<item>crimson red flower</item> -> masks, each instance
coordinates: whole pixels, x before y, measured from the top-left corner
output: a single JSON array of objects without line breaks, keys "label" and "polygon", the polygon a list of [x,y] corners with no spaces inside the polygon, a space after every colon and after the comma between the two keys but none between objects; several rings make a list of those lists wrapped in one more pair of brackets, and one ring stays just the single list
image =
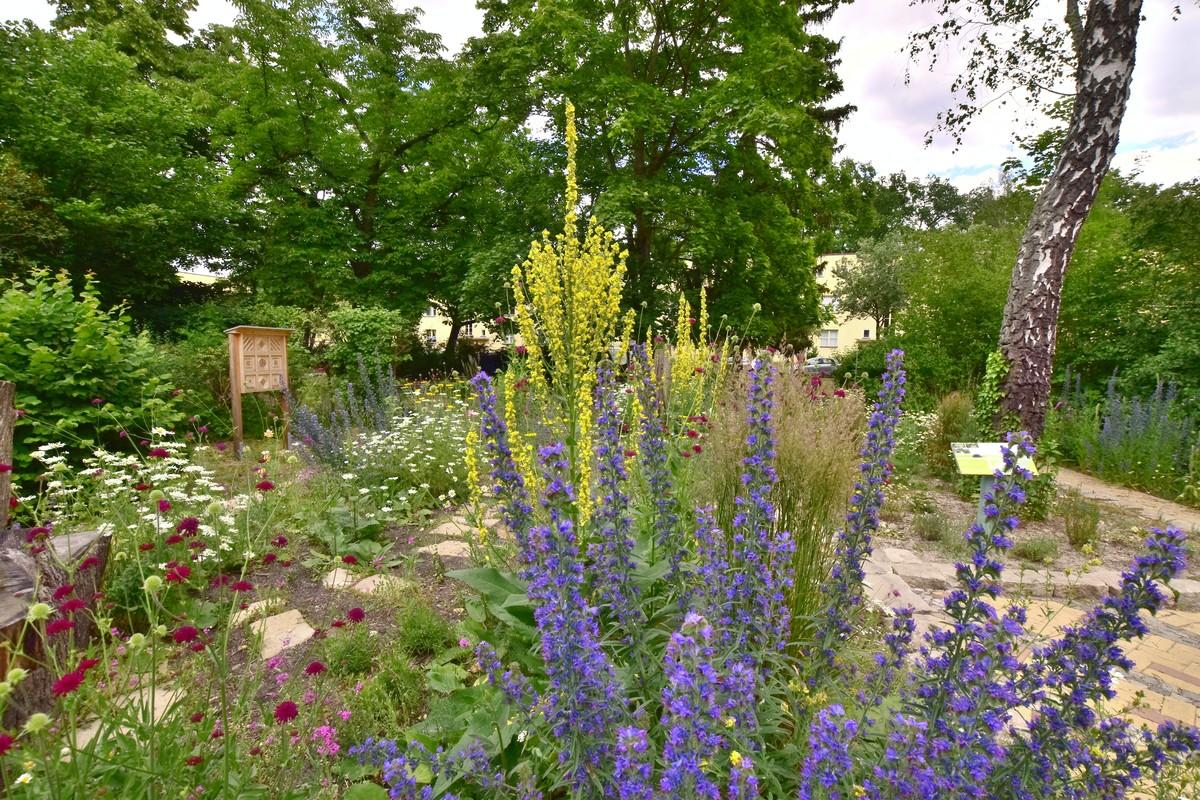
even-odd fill
[{"label": "crimson red flower", "polygon": [[169,457],[169,452],[164,448],[160,447],[156,447],[149,450],[147,454],[148,458],[153,458],[160,459]]},{"label": "crimson red flower", "polygon": [[177,565],[168,569],[165,576],[166,581],[176,583],[181,583],[186,581],[191,575],[191,568],[185,565]]},{"label": "crimson red flower", "polygon": [[100,660],[95,658],[85,658],[80,661],[80,663],[76,670],[85,673],[92,668],[96,666],[100,663]]},{"label": "crimson red flower", "polygon": [[344,563],[350,565],[354,565],[358,563],[357,557],[351,554],[347,554],[342,557],[341,560]]},{"label": "crimson red flower", "polygon": [[207,544],[202,540],[196,539],[189,542],[188,547],[197,550],[202,550],[207,548]]},{"label": "crimson red flower", "polygon": [[83,609],[86,607],[86,603],[80,598],[71,598],[60,605],[58,609],[61,614],[65,615],[70,614]]},{"label": "crimson red flower", "polygon": [[834,395],[839,398],[846,398],[846,392],[843,388],[839,388],[834,390]]},{"label": "crimson red flower", "polygon": [[274,553],[268,553],[263,556],[263,564],[271,564],[277,560],[277,555]]},{"label": "crimson red flower", "polygon": [[271,544],[276,547],[279,548],[285,547],[288,543],[287,537],[281,534],[272,540]]},{"label": "crimson red flower", "polygon": [[39,526],[28,529],[25,538],[27,543],[32,543],[39,540],[44,539],[49,535],[50,528],[45,526]]},{"label": "crimson red flower", "polygon": [[155,545],[153,542],[144,542],[138,545],[139,552],[146,552],[154,549]]},{"label": "crimson red flower", "polygon": [[698,454],[702,452],[702,446],[698,444],[696,444],[692,446],[693,453],[694,452]]},{"label": "crimson red flower", "polygon": [[203,651],[205,647],[205,643],[201,640],[197,640],[189,645],[188,646],[190,650],[197,653]]},{"label": "crimson red flower", "polygon": [[192,626],[181,626],[173,632],[173,639],[176,643],[181,644],[188,643],[196,640],[199,635],[198,629]]},{"label": "crimson red flower", "polygon": [[218,588],[226,586],[231,582],[230,576],[223,574],[218,574],[211,579],[210,583],[210,587],[214,588]]},{"label": "crimson red flower", "polygon": [[15,509],[19,506],[19,502],[18,498],[14,495],[15,496],[10,496],[9,501],[9,509]]},{"label": "crimson red flower", "polygon": [[54,682],[52,686],[52,692],[54,696],[59,697],[67,695],[77,690],[82,684],[85,678],[85,672],[81,670],[77,670],[67,673]]},{"label": "crimson red flower", "polygon": [[185,758],[185,764],[188,766],[199,766],[204,761],[203,756],[197,755],[193,755]]},{"label": "crimson red flower", "polygon": [[234,592],[246,592],[253,591],[254,587],[251,582],[244,580],[240,580],[233,583],[230,588]]},{"label": "crimson red flower", "polygon": [[75,588],[73,584],[63,584],[55,589],[51,599],[56,602],[69,596],[74,592]]},{"label": "crimson red flower", "polygon": [[274,710],[274,719],[280,723],[285,723],[294,720],[298,715],[298,708],[295,702],[289,700],[279,703]]},{"label": "crimson red flower", "polygon": [[11,749],[15,742],[15,739],[6,733],[0,731],[0,756],[4,755]]},{"label": "crimson red flower", "polygon": [[192,723],[199,723],[203,720],[205,716],[203,712],[195,712],[189,718]]},{"label": "crimson red flower", "polygon": [[137,491],[148,491],[151,487],[150,485],[143,482],[139,482],[132,487]]},{"label": "crimson red flower", "polygon": [[199,521],[196,517],[185,517],[176,524],[175,531],[181,534],[193,535],[198,531]]},{"label": "crimson red flower", "polygon": [[365,618],[365,613],[363,609],[359,607],[354,607],[349,610],[346,615],[351,622],[357,623],[362,622]]},{"label": "crimson red flower", "polygon": [[319,661],[311,661],[304,670],[307,675],[317,675],[325,671],[326,671],[326,665]]},{"label": "crimson red flower", "polygon": [[0,463],[0,474],[8,473],[12,471],[12,465],[8,464]]},{"label": "crimson red flower", "polygon": [[273,490],[275,486],[270,480],[264,480],[257,483],[255,487],[257,489],[264,492]]},{"label": "crimson red flower", "polygon": [[160,513],[164,513],[170,510],[172,506],[169,500],[163,499],[157,501],[157,506]]},{"label": "crimson red flower", "polygon": [[73,620],[67,619],[56,619],[47,623],[46,628],[47,635],[55,635],[73,630],[75,624]]},{"label": "crimson red flower", "polygon": [[345,621],[339,618],[335,619],[331,622],[331,627],[336,628],[340,628],[345,626]]},{"label": "crimson red flower", "polygon": [[77,571],[84,571],[99,564],[99,558],[95,556],[89,556],[81,562],[77,568]]}]

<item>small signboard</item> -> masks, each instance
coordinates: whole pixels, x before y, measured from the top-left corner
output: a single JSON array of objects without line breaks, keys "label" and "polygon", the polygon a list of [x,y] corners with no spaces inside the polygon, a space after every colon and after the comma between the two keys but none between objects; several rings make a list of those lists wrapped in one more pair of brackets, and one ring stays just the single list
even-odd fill
[{"label": "small signboard", "polygon": [[241,395],[245,394],[282,391],[283,437],[284,448],[288,447],[288,427],[287,386],[288,371],[287,356],[287,340],[293,329],[242,325],[226,330],[229,341],[231,399],[236,454],[241,455],[243,434]]},{"label": "small signboard", "polygon": [[[963,443],[956,442],[950,445],[957,467],[961,475],[982,476],[992,476],[998,471],[1004,471],[1004,461],[1002,452],[1003,442],[985,442]],[[1018,460],[1018,464],[1037,475],[1037,468],[1032,459],[1027,456],[1023,456]]]}]

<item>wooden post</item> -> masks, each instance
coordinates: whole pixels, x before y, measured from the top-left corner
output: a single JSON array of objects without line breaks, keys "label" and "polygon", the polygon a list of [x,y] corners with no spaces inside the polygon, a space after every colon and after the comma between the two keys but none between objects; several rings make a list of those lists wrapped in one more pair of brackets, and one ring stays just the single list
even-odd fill
[{"label": "wooden post", "polygon": [[[16,416],[14,408],[15,394],[15,384],[8,381],[0,381],[0,463],[11,468],[13,459],[13,436]],[[0,473],[0,529],[7,528],[10,513],[9,504],[12,493],[11,470],[5,470]]]},{"label": "wooden post", "polygon": [[234,329],[228,332],[229,342],[230,384],[232,420],[235,458],[242,458],[244,430],[243,426],[242,403],[241,399],[243,382],[240,343],[240,332]]}]

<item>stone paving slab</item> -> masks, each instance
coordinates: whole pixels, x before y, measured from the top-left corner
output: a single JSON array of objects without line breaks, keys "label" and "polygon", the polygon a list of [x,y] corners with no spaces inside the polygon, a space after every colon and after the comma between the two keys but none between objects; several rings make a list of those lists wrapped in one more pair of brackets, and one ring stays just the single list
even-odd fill
[{"label": "stone paving slab", "polygon": [[298,610],[292,609],[252,623],[252,630],[262,641],[260,654],[263,659],[269,659],[286,649],[304,643],[314,635],[315,631],[307,622]]},{"label": "stone paving slab", "polygon": [[420,547],[414,552],[430,555],[436,555],[443,558],[453,558],[466,559],[470,557],[470,549],[467,542],[453,539],[448,539],[437,543]]}]

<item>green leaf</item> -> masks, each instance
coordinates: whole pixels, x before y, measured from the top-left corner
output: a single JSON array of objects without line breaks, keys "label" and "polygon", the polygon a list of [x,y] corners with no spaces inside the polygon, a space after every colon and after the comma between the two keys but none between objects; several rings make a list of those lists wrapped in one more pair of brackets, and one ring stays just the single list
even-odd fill
[{"label": "green leaf", "polygon": [[516,578],[491,567],[482,567],[447,572],[448,576],[468,585],[485,596],[494,603],[504,605],[511,595],[524,595],[526,591],[526,586]]},{"label": "green leaf", "polygon": [[448,694],[464,686],[463,682],[467,674],[465,670],[456,664],[442,664],[432,667],[427,674],[427,682],[431,690],[443,694]]},{"label": "green leaf", "polygon": [[388,796],[387,790],[383,787],[377,784],[371,783],[361,783],[350,787],[343,796],[347,800],[387,800]]}]

